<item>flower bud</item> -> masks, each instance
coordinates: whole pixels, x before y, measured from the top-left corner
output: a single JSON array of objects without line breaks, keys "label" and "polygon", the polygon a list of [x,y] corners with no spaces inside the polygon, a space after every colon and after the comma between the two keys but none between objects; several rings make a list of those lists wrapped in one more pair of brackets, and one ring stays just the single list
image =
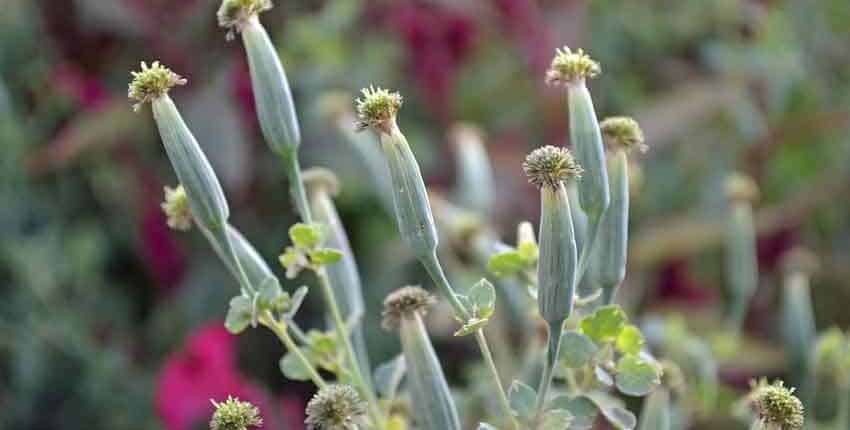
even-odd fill
[{"label": "flower bud", "polygon": [[234,33],[242,32],[242,27],[246,26],[248,21],[259,14],[272,8],[273,6],[271,0],[224,0],[217,12],[217,18],[220,26],[228,29],[227,39],[230,40],[234,37]]},{"label": "flower bud", "polygon": [[456,407],[437,356],[433,348],[421,316],[434,300],[427,292],[417,287],[405,287],[390,294],[384,302],[384,327],[391,327],[398,325],[403,352],[407,366],[407,382],[417,426],[424,430],[461,430],[460,422]]},{"label": "flower bud", "polygon": [[364,417],[366,413],[366,403],[362,400],[355,389],[347,385],[330,385],[322,389],[307,403],[305,424],[309,430],[347,430],[356,429],[358,424]]},{"label": "flower bud", "polygon": [[215,408],[214,413],[209,424],[210,430],[247,430],[251,428],[261,427],[263,421],[259,414],[258,408],[249,402],[241,401],[237,398],[229,397],[225,402],[218,403],[213,400],[210,400]]},{"label": "flower bud", "polygon": [[173,188],[166,186],[164,187],[165,199],[161,207],[166,216],[167,225],[171,228],[176,230],[185,231],[189,230],[192,225],[192,217],[185,191],[181,184]]},{"label": "flower bud", "polygon": [[140,103],[151,102],[154,116],[163,144],[180,183],[184,187],[192,214],[196,222],[203,227],[210,230],[222,228],[229,217],[229,209],[221,186],[208,160],[182,118],[177,108],[167,93],[172,86],[185,84],[185,80],[156,62],[149,68],[143,62],[141,71],[132,73],[133,79],[130,85],[129,96]]}]

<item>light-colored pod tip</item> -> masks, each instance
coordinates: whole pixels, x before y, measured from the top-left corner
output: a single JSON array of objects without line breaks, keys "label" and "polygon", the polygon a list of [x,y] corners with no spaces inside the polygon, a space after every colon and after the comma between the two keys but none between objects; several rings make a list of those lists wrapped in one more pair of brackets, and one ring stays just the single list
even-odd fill
[{"label": "light-colored pod tip", "polygon": [[243,25],[253,16],[273,8],[272,0],[223,0],[221,5],[217,12],[217,17],[219,25],[224,28],[228,29],[228,39],[232,39],[234,31],[238,32]]},{"label": "light-colored pod tip", "polygon": [[628,150],[637,149],[641,152],[646,152],[648,147],[644,142],[644,135],[637,121],[630,117],[622,116],[608,117],[600,123],[600,129],[606,143],[610,149],[630,151]]},{"label": "light-colored pod tip", "polygon": [[471,123],[460,122],[453,125],[449,130],[448,134],[451,140],[454,144],[459,146],[471,143],[483,144],[484,136],[484,131],[479,127]]},{"label": "light-colored pod tip", "polygon": [[321,190],[332,196],[336,196],[338,194],[340,187],[339,181],[336,175],[328,169],[320,167],[312,167],[303,171],[302,178],[309,191],[317,191]]},{"label": "light-colored pod tip", "polygon": [[781,264],[784,271],[788,273],[798,273],[811,274],[815,272],[819,269],[819,260],[816,254],[815,254],[810,250],[801,246],[797,246],[788,251],[782,258]]},{"label": "light-colored pod tip", "polygon": [[384,308],[382,312],[382,327],[387,330],[392,330],[396,328],[404,317],[416,314],[423,316],[426,314],[429,307],[436,303],[435,298],[425,290],[416,286],[405,286],[390,293],[385,299],[383,304]]},{"label": "light-colored pod tip", "polygon": [[258,408],[249,402],[241,401],[237,398],[229,397],[225,402],[218,403],[213,400],[210,400],[215,408],[214,413],[209,424],[210,430],[244,430],[253,429],[261,426],[263,421],[259,414]]},{"label": "light-colored pod tip", "polygon": [[530,182],[538,187],[549,186],[553,188],[557,188],[561,182],[580,177],[583,170],[577,163],[569,150],[565,148],[548,145],[534,150],[526,158],[523,164],[523,168]]},{"label": "light-colored pod tip", "polygon": [[728,200],[735,202],[753,203],[757,201],[759,197],[759,189],[755,182],[750,176],[740,173],[734,173],[726,179],[725,186],[725,193]]},{"label": "light-colored pod tip", "polygon": [[166,186],[164,188],[164,202],[160,205],[167,219],[167,224],[170,228],[181,231],[186,231],[191,228],[193,219],[187,196],[184,188],[181,184],[173,188]]},{"label": "light-colored pod tip", "polygon": [[346,430],[354,428],[366,413],[366,404],[361,399],[357,391],[350,386],[341,384],[327,386],[314,395],[307,405],[305,423],[309,430]]},{"label": "light-colored pod tip", "polygon": [[794,389],[785,387],[783,381],[777,381],[769,385],[763,380],[754,386],[751,396],[753,406],[758,414],[761,421],[768,429],[801,430],[804,424],[804,407],[801,402],[794,394]]},{"label": "light-colored pod tip", "polygon": [[601,72],[601,68],[598,62],[595,61],[581,49],[572,52],[569,47],[565,46],[556,50],[556,54],[553,59],[545,79],[547,84],[554,85],[563,85],[580,81],[589,78],[594,78]]},{"label": "light-colored pod tip", "polygon": [[357,129],[362,130],[368,128],[374,128],[380,131],[388,131],[390,123],[394,120],[403,102],[402,96],[397,92],[391,91],[378,87],[371,86],[361,90],[362,97],[356,99]]},{"label": "light-colored pod tip", "polygon": [[143,104],[148,102],[167,93],[173,87],[179,85],[185,85],[187,80],[159,63],[159,61],[154,61],[150,67],[144,62],[140,62],[141,71],[131,71],[132,79],[129,84],[128,93],[128,98],[137,102],[133,106],[134,110],[138,111]]}]

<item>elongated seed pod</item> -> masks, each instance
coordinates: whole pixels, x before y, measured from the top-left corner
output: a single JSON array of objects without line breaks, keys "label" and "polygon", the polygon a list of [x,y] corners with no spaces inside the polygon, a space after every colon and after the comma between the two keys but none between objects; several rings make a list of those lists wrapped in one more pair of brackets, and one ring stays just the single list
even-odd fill
[{"label": "elongated seed pod", "polygon": [[249,241],[234,227],[229,224],[225,226],[226,237],[229,241],[233,249],[232,255],[227,248],[227,243],[222,242],[225,236],[214,234],[204,229],[200,229],[205,235],[212,245],[216,253],[224,263],[233,276],[238,279],[240,275],[238,266],[234,263],[234,257],[237,258],[249,282],[254,289],[258,289],[261,284],[269,278],[276,277],[266,262]]},{"label": "elongated seed pod", "polygon": [[300,144],[301,140],[296,111],[286,75],[276,50],[263,26],[255,14],[249,18],[241,28],[241,33],[248,60],[255,103],[259,122],[265,139],[273,151],[279,154],[292,154]]},{"label": "elongated seed pod", "polygon": [[450,130],[450,138],[456,150],[457,190],[457,200],[467,207],[485,214],[492,211],[495,193],[494,191],[492,167],[485,147],[481,130],[474,126],[467,124],[457,124]]},{"label": "elongated seed pod", "polygon": [[590,271],[589,275],[597,285],[602,288],[604,303],[608,304],[612,303],[617,289],[625,278],[628,241],[629,195],[628,162],[625,151],[617,151],[611,155],[608,173],[610,178],[611,196],[610,205],[603,215],[595,247],[591,254]]},{"label": "elongated seed pod", "polygon": [[727,181],[726,190],[729,201],[729,216],[726,237],[726,263],[727,279],[732,295],[731,316],[734,327],[740,328],[743,324],[750,301],[757,287],[758,279],[758,267],[756,251],[756,240],[753,216],[752,202],[755,198],[755,186],[752,180],[742,175],[734,175]]},{"label": "elongated seed pod", "polygon": [[539,232],[540,248],[538,272],[538,303],[541,316],[551,324],[559,324],[569,317],[572,311],[577,270],[577,256],[572,219],[569,208],[569,201],[562,183],[558,188],[545,187],[541,188],[541,216]]},{"label": "elongated seed pod", "polygon": [[344,227],[340,219],[332,198],[338,191],[338,181],[331,171],[319,168],[313,168],[305,171],[303,176],[309,199],[311,210],[315,220],[324,226],[325,240],[324,245],[342,252],[342,259],[338,262],[325,267],[334,295],[342,313],[348,321],[355,323],[350,328],[351,336],[364,376],[372,374],[368,361],[368,354],[364,337],[362,320],[365,310],[361,281],[356,262]]},{"label": "elongated seed pod", "polygon": [[593,219],[598,219],[607,208],[610,201],[609,185],[602,138],[591,96],[584,81],[567,84],[570,125],[570,138],[574,148],[577,162],[584,170],[582,178],[578,183],[579,199],[582,209]]},{"label": "elongated seed pod", "polygon": [[817,336],[809,282],[809,274],[817,264],[814,256],[801,249],[796,249],[791,251],[789,256],[783,259],[784,270],[783,289],[782,325],[785,351],[789,363],[791,382],[799,387],[802,400],[807,400],[811,388],[807,377],[811,368],[810,362],[812,357],[811,351],[815,348],[814,344]]},{"label": "elongated seed pod", "polygon": [[639,430],[671,430],[670,396],[666,388],[659,388],[654,391],[645,401],[640,417]]},{"label": "elongated seed pod", "polygon": [[166,93],[152,100],[153,115],[158,127],[164,147],[179,180],[185,189],[193,217],[200,226],[209,230],[222,229],[229,216],[229,209],[221,186],[208,160],[182,118],[176,106]]}]

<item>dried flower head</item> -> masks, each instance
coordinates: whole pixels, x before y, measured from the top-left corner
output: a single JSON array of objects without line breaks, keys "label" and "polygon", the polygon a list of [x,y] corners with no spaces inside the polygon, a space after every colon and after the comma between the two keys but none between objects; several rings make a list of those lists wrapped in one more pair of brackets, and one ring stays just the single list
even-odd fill
[{"label": "dried flower head", "polygon": [[769,385],[766,380],[762,380],[753,384],[753,388],[749,396],[750,401],[758,414],[762,425],[771,430],[802,430],[804,422],[804,408],[801,402],[794,394],[794,389],[785,387],[783,381],[777,381]]},{"label": "dried flower head", "polygon": [[260,417],[258,408],[249,402],[240,401],[239,399],[228,396],[227,400],[221,403],[210,400],[216,409],[211,419],[210,424],[210,430],[246,430],[249,428],[260,427],[262,424],[262,418]]},{"label": "dried flower head", "polygon": [[230,41],[234,36],[234,32],[240,32],[241,28],[251,17],[268,10],[273,7],[271,0],[223,0],[221,5],[217,13],[218,24],[222,27],[228,29],[227,38]]},{"label": "dried flower head", "polygon": [[533,150],[526,158],[523,164],[523,168],[531,183],[539,187],[546,185],[556,189],[561,182],[574,178],[579,178],[583,170],[576,162],[570,151],[567,149],[549,145]]},{"label": "dried flower head", "polygon": [[306,418],[305,423],[309,430],[348,430],[355,429],[356,423],[366,414],[366,406],[355,389],[347,385],[331,385],[320,390],[309,402],[306,408]]},{"label": "dried flower head", "polygon": [[150,67],[145,62],[141,62],[141,71],[130,71],[133,78],[129,85],[128,92],[128,97],[132,100],[138,101],[133,106],[134,111],[138,111],[141,105],[165,94],[173,87],[177,85],[186,85],[186,79],[175,73],[168,68],[162,65],[158,61],[154,61]]},{"label": "dried flower head", "polygon": [[167,218],[167,225],[174,230],[186,231],[191,228],[193,219],[185,189],[182,185],[178,185],[175,189],[167,186],[164,187],[164,202],[160,205]]},{"label": "dried flower head", "polygon": [[607,118],[600,123],[600,128],[602,133],[609,148],[614,149],[630,150],[636,148],[643,153],[649,148],[644,142],[644,135],[637,121],[630,117],[620,116],[616,116]]},{"label": "dried flower head", "polygon": [[395,119],[397,113],[403,102],[402,96],[397,92],[392,92],[383,88],[370,86],[361,90],[362,98],[356,99],[356,109],[358,118],[357,123],[357,129],[362,130],[370,127],[378,129],[382,131],[388,131],[389,123]]},{"label": "dried flower head", "polygon": [[414,314],[425,315],[429,307],[437,302],[433,296],[425,290],[416,286],[405,286],[390,293],[384,300],[384,308],[382,312],[382,326],[387,330],[392,330],[398,326],[402,318]]},{"label": "dried flower head", "polygon": [[574,52],[566,46],[561,49],[556,49],[556,54],[546,75],[546,83],[552,85],[564,85],[570,83],[581,81],[587,78],[592,78],[598,75],[601,71],[600,65],[580,49]]},{"label": "dried flower head", "polygon": [[738,202],[753,203],[758,199],[759,195],[758,187],[752,178],[744,174],[738,173],[734,173],[727,178],[725,185],[725,192],[728,199],[733,202]]},{"label": "dried flower head", "polygon": [[313,167],[303,171],[302,178],[305,185],[310,191],[317,190],[322,190],[332,196],[336,196],[338,193],[340,188],[339,181],[335,174],[330,170],[322,167]]}]

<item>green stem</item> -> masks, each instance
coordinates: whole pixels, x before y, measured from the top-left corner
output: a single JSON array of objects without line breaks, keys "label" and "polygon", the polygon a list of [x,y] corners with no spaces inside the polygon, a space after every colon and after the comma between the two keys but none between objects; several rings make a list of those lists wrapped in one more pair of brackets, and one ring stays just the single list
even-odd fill
[{"label": "green stem", "polygon": [[465,307],[459,300],[454,290],[450,284],[439,261],[435,251],[429,255],[419,259],[432,279],[438,287],[442,290],[449,300],[457,316],[466,321],[470,316],[468,311]]},{"label": "green stem", "polygon": [[579,285],[585,274],[589,264],[591,255],[598,233],[601,222],[602,215],[601,214],[597,216],[595,214],[592,218],[588,217],[588,223],[586,236],[583,244],[578,263],[578,269],[576,275],[576,285]]},{"label": "green stem", "polygon": [[294,341],[289,334],[286,323],[276,320],[273,316],[270,311],[266,311],[259,321],[270,329],[271,329],[283,343],[289,351],[295,354],[296,357],[307,370],[310,378],[319,389],[323,389],[328,385],[320,375],[298,345]]},{"label": "green stem", "polygon": [[846,385],[839,390],[838,403],[838,408],[834,428],[844,430],[850,428],[850,402],[850,386]]},{"label": "green stem", "polygon": [[489,370],[497,385],[500,405],[504,413],[512,423],[513,428],[519,429],[519,425],[514,415],[504,388],[491,352],[484,334],[483,329],[478,329],[475,334],[477,342],[484,360],[487,365]]},{"label": "green stem", "polygon": [[385,428],[385,420],[382,413],[379,409],[377,399],[371,387],[362,376],[361,371],[346,325],[334,296],[326,271],[320,268],[315,271],[325,299],[330,309],[334,324],[337,336],[342,342],[346,360],[351,367],[350,372],[354,383],[361,392],[366,398],[369,408],[369,413],[377,428]]},{"label": "green stem", "polygon": [[563,321],[555,323],[548,323],[547,356],[544,366],[539,385],[536,406],[536,417],[542,414],[548,392],[550,388],[555,366],[557,362],[560,348],[560,340],[563,327]]},{"label": "green stem", "polygon": [[297,154],[297,150],[293,150],[281,155],[286,168],[288,178],[290,187],[290,193],[295,202],[297,210],[304,223],[312,223],[312,215],[302,177],[300,163]]}]

